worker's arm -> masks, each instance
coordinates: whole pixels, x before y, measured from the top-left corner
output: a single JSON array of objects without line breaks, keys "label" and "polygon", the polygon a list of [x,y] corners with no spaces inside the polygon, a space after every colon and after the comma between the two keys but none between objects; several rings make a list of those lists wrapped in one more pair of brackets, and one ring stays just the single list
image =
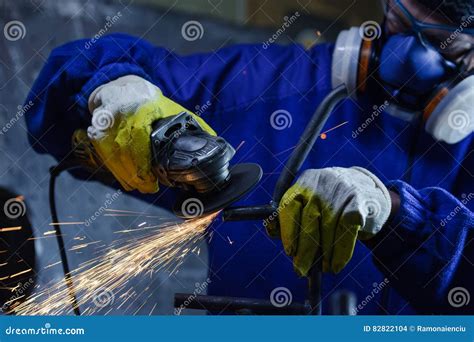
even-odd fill
[{"label": "worker's arm", "polygon": [[[474,312],[474,299],[467,303],[467,299],[463,302],[462,296],[474,296],[474,283],[473,279],[474,263],[474,213],[466,207],[474,200],[474,193],[467,191],[461,200],[457,199],[445,190],[433,187],[418,190],[401,181],[393,181],[386,186],[400,195],[400,207],[397,213],[368,244],[372,249],[375,263],[387,277],[394,288],[408,300],[421,313],[446,313],[457,314]],[[466,188],[471,186],[466,182]]]},{"label": "worker's arm", "polygon": [[199,112],[206,121],[212,126],[218,114],[236,107],[244,110],[258,99],[281,97],[282,94],[304,93],[318,85],[318,89],[328,90],[330,86],[330,78],[326,77],[329,67],[331,50],[330,46],[322,46],[306,51],[299,46],[284,47],[273,45],[265,49],[260,45],[240,45],[221,49],[210,53],[182,56],[160,47],[156,47],[143,40],[123,34],[115,34],[102,37],[92,45],[88,39],[71,42],[54,50],[36,80],[27,100],[34,104],[25,116],[30,133],[30,140],[34,148],[40,152],[53,154],[56,158],[61,159],[70,151],[70,140],[75,129],[89,127],[91,123],[91,114],[88,109],[88,100],[92,92],[102,85],[125,75],[134,75],[144,78],[160,88],[163,94],[184,107]]}]

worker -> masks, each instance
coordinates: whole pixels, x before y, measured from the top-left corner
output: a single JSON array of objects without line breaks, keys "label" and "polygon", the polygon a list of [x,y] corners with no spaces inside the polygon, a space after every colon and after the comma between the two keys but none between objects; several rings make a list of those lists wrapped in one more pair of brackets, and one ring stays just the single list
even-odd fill
[{"label": "worker", "polygon": [[158,204],[166,189],[161,189],[151,169],[150,135],[152,121],[184,111],[194,112],[209,133],[217,133],[239,148],[235,160],[257,162],[264,168],[264,176],[258,187],[239,204],[268,204],[279,172],[315,109],[336,84],[346,84],[351,94],[332,114],[298,178],[282,199],[279,209],[279,229],[268,229],[282,239],[272,239],[258,222],[215,223],[209,244],[210,262],[209,294],[268,299],[275,289],[285,288],[294,302],[305,300],[308,273],[318,254],[322,254],[324,275],[323,302],[338,289],[350,290],[357,296],[357,314],[412,314],[473,313],[474,274],[474,156],[473,149],[474,49],[474,6],[470,0],[390,0],[385,3],[384,22],[341,32],[336,44],[322,44],[306,49],[298,45],[259,44],[230,46],[212,52],[183,56],[128,35],[112,34],[93,41],[85,40],[74,41],[57,48],[52,52],[32,88],[27,100],[35,104],[26,116],[32,144],[38,152],[52,154],[60,161],[70,153],[72,133],[79,128],[87,129],[88,136],[104,164],[125,189],[135,194],[153,194],[151,201]]}]

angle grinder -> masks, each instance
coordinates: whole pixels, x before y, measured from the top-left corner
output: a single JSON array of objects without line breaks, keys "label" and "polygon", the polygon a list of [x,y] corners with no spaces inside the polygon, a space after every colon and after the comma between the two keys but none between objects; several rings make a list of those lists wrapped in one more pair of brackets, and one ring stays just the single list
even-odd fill
[{"label": "angle grinder", "polygon": [[[250,163],[244,163],[230,166],[230,162],[235,154],[235,150],[224,138],[211,135],[205,131],[194,117],[189,112],[183,112],[155,121],[152,125],[151,141],[152,159],[152,169],[158,180],[163,185],[180,189],[173,210],[176,215],[184,218],[195,217],[221,210],[240,199],[258,183],[262,176],[262,169],[258,164]],[[111,176],[95,152],[84,131],[76,131],[73,136],[73,145],[75,157],[80,160],[80,163],[96,175],[101,180]]]},{"label": "angle grinder", "polygon": [[[151,141],[153,157],[152,165],[159,182],[167,186],[180,188],[181,191],[173,208],[174,213],[181,217],[196,216],[221,210],[238,200],[255,186],[262,177],[262,169],[258,164],[250,163],[236,164],[230,168],[229,162],[235,154],[235,150],[226,140],[221,137],[211,135],[204,130],[193,116],[185,111],[177,115],[156,121],[152,126]],[[187,209],[187,205],[196,205],[197,210],[192,213]]]}]

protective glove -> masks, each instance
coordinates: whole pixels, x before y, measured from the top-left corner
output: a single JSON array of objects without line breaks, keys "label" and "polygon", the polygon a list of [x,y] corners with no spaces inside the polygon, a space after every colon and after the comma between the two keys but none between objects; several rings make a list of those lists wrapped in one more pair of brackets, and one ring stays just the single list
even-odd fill
[{"label": "protective glove", "polygon": [[317,255],[320,251],[323,259],[323,271],[337,273],[342,270],[352,257],[357,238],[362,239],[369,239],[379,232],[388,219],[391,209],[391,201],[389,192],[380,180],[368,170],[358,167],[347,168],[333,167],[334,168],[314,169],[306,170],[292,187],[284,195],[279,205],[279,232],[270,230],[270,236],[280,233],[286,254],[293,257],[295,271],[302,276],[306,276],[313,264]]},{"label": "protective glove", "polygon": [[193,114],[195,118],[208,133],[215,135],[214,131],[199,117],[163,95],[160,89],[146,80],[134,75],[129,75],[114,80],[95,89],[89,98],[89,109],[92,114],[92,122],[87,131],[88,136],[97,153],[105,165],[127,191],[136,189],[143,193],[153,193],[158,191],[159,187],[157,179],[152,170],[151,162],[152,158],[150,137],[153,122],[159,119],[178,114],[183,111]]}]

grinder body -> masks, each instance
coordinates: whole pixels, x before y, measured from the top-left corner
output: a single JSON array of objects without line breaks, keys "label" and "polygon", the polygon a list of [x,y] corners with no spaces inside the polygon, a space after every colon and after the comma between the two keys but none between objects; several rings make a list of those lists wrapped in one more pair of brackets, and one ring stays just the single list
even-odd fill
[{"label": "grinder body", "polygon": [[[152,164],[154,172],[161,184],[182,189],[173,208],[176,215],[187,218],[194,217],[220,210],[235,202],[256,185],[262,176],[262,169],[256,164],[239,164],[231,168],[229,162],[235,154],[235,150],[226,140],[221,137],[211,135],[204,130],[193,116],[185,111],[176,115],[159,120],[153,123],[151,137],[151,145],[153,156]],[[190,202],[195,209],[191,212],[185,208]]]},{"label": "grinder body", "polygon": [[222,138],[213,136],[204,131],[192,115],[185,112],[153,122],[151,138],[151,145],[153,157],[152,164],[154,172],[160,183],[168,186],[181,188],[185,190],[203,193],[211,191],[225,183],[229,177],[229,162],[235,154],[235,149]]}]

